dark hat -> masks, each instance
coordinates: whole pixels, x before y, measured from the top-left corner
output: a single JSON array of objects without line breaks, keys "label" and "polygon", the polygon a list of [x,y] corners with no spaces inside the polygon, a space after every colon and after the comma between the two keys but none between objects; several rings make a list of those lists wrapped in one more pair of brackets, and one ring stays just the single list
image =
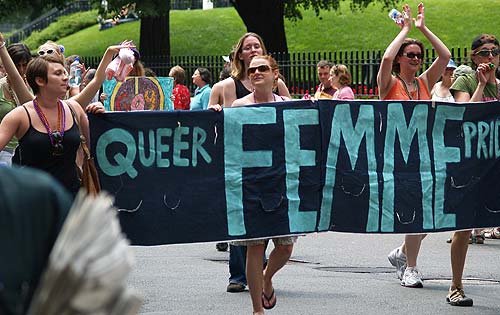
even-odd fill
[{"label": "dark hat", "polygon": [[496,46],[500,46],[499,43],[498,39],[495,36],[487,34],[481,34],[474,39],[471,46],[471,49],[474,50],[483,45],[489,43],[495,44]]}]

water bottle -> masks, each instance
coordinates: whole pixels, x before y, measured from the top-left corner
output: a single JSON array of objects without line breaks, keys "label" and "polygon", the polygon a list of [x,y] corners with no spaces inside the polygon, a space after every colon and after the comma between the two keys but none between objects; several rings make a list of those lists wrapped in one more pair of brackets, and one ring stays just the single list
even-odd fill
[{"label": "water bottle", "polygon": [[79,66],[80,66],[80,60],[79,58],[75,58],[75,60],[71,63],[70,67],[69,82],[69,86],[72,87],[76,87],[80,86],[82,79],[82,71]]},{"label": "water bottle", "polygon": [[395,9],[391,9],[389,13],[389,17],[398,25],[402,25],[404,22],[404,17],[402,13]]}]

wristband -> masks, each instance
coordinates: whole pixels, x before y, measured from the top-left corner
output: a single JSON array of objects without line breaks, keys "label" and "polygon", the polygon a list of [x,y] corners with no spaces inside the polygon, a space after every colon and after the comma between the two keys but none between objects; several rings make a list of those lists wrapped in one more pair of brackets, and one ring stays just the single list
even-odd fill
[{"label": "wristband", "polygon": [[5,47],[6,43],[5,41],[1,43],[3,44],[0,45],[0,49],[4,47]]}]

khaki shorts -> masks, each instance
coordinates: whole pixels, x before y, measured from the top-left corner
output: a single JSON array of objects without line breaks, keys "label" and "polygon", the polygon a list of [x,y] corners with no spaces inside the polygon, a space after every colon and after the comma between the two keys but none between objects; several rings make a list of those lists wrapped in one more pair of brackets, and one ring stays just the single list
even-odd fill
[{"label": "khaki shorts", "polygon": [[253,240],[237,241],[231,242],[232,245],[237,246],[247,246],[264,245],[267,241],[271,239],[273,242],[275,246],[282,245],[292,245],[297,241],[298,237],[296,236],[287,236],[285,237],[269,238],[257,239]]}]

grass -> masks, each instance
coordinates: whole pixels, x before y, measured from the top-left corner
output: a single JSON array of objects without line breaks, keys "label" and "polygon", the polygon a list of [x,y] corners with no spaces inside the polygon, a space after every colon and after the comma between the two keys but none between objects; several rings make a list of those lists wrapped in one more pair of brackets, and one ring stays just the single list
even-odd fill
[{"label": "grass", "polygon": [[[387,9],[382,9],[381,4],[372,4],[362,12],[351,12],[348,2],[341,2],[340,12],[322,11],[319,18],[310,10],[303,12],[304,19],[297,22],[285,21],[289,52],[358,50],[365,49],[384,49],[400,30],[389,18]],[[246,30],[244,25],[234,8],[220,8],[206,11],[200,10],[170,11],[171,55],[216,55],[227,54],[231,47]],[[489,33],[499,36],[500,24],[497,14],[499,1],[483,0],[426,0],[426,24],[449,47],[469,47],[476,34]],[[140,22],[131,22],[100,32],[97,24],[63,38],[53,38],[66,47],[66,55],[79,54],[83,56],[92,56],[101,55],[107,46],[118,43],[124,39],[131,39],[139,45],[139,36]],[[423,40],[427,48],[431,46],[418,30],[413,29],[409,35]],[[414,12],[419,1],[411,0],[408,2]]]}]

